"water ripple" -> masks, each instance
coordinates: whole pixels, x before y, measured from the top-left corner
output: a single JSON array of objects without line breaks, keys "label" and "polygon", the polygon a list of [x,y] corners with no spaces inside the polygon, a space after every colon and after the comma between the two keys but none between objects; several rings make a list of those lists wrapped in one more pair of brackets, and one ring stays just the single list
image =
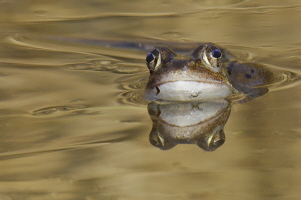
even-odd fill
[{"label": "water ripple", "polygon": [[56,106],[44,108],[38,109],[33,111],[32,114],[32,115],[37,116],[41,116],[53,114],[59,112],[68,112],[78,110],[82,110],[80,109],[86,108],[86,106],[78,105],[74,106]]},{"label": "water ripple", "polygon": [[0,160],[5,160],[18,158],[31,156],[43,154],[58,152],[73,150],[78,149],[92,148],[95,147],[102,145],[106,145],[124,141],[129,139],[133,137],[134,136],[128,135],[121,137],[112,139],[95,141],[91,141],[67,146],[53,148],[45,149],[31,149],[27,151],[18,151],[6,153],[0,153]]}]

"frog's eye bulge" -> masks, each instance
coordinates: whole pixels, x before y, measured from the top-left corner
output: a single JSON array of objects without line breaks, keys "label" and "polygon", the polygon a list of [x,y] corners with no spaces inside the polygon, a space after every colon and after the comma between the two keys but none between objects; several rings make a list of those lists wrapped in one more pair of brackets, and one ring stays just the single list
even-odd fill
[{"label": "frog's eye bulge", "polygon": [[221,51],[212,44],[208,44],[204,45],[204,46],[202,54],[201,52],[202,58],[202,60],[205,65],[211,70],[215,72],[220,72],[221,70],[222,63],[221,61],[222,55]]},{"label": "frog's eye bulge", "polygon": [[161,55],[159,51],[160,50],[155,49],[153,50],[149,53],[147,54],[146,58],[146,62],[147,66],[151,73],[158,69],[158,68],[161,64]]}]

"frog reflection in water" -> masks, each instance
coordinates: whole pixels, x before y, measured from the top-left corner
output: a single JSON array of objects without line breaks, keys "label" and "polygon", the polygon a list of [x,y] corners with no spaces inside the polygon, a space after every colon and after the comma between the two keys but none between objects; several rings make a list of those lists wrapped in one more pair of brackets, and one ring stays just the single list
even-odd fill
[{"label": "frog reflection in water", "polygon": [[150,76],[146,88],[146,93],[148,100],[181,101],[200,101],[224,98],[228,97],[233,94],[241,92],[252,97],[256,97],[264,94],[269,90],[265,87],[257,87],[262,85],[271,83],[277,79],[282,79],[281,74],[272,72],[262,65],[253,63],[232,61],[226,64],[222,62],[223,58],[222,51],[211,43],[204,43],[193,51],[192,55],[186,56],[179,55],[167,47],[163,46],[156,47],[147,55],[146,60],[147,66],[150,72]]}]

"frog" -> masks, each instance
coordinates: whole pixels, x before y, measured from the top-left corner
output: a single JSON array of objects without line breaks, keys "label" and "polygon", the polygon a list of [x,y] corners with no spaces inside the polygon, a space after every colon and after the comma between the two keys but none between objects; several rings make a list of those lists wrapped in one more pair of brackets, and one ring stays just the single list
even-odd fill
[{"label": "frog", "polygon": [[199,46],[189,55],[178,54],[166,46],[156,46],[146,55],[146,64],[149,71],[149,78],[146,85],[146,98],[151,101],[205,101],[222,98],[230,98],[236,95],[243,94],[248,98],[245,99],[252,99],[265,94],[270,90],[265,86],[276,82],[280,82],[284,78],[282,72],[271,70],[263,64],[246,61],[229,60],[222,56],[225,50],[212,43],[204,43]]}]

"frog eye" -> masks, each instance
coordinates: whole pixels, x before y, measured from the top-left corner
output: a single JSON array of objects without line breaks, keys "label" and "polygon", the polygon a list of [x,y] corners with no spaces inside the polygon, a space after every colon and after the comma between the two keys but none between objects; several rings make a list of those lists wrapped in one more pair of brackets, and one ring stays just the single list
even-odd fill
[{"label": "frog eye", "polygon": [[212,44],[205,46],[204,50],[202,54],[202,59],[205,65],[210,69],[215,72],[220,72],[221,70],[222,63],[221,62],[222,54],[220,50],[212,45]]},{"label": "frog eye", "polygon": [[154,50],[147,54],[146,58],[146,62],[148,69],[149,67],[150,72],[152,72],[156,70],[161,64],[161,56],[160,52],[156,49],[154,49]]}]

